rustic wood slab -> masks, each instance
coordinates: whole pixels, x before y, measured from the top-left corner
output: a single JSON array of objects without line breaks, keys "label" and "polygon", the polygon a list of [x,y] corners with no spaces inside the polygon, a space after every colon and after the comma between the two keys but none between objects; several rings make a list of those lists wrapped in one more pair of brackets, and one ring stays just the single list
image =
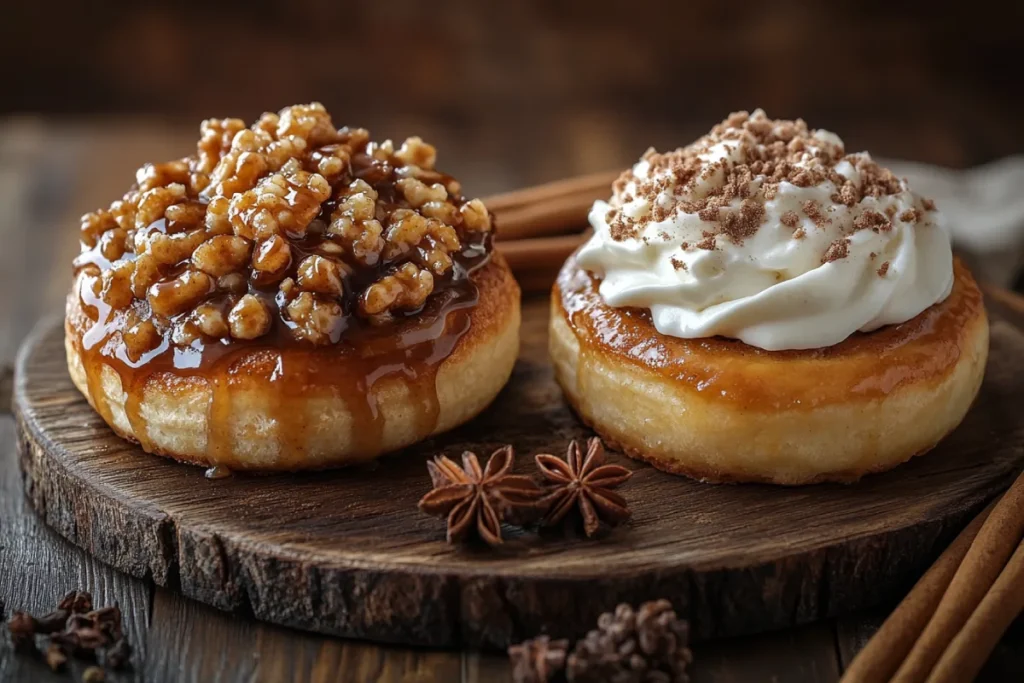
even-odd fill
[{"label": "rustic wood slab", "polygon": [[578,636],[592,626],[598,614],[619,602],[669,596],[700,638],[764,631],[839,615],[898,599],[972,514],[1007,484],[1024,463],[1024,427],[1018,411],[1024,397],[1024,331],[992,308],[992,351],[982,395],[962,426],[933,452],[894,471],[849,486],[831,485],[797,488],[704,485],[617,457],[636,472],[624,491],[634,510],[633,522],[601,540],[584,540],[573,532],[536,535],[509,529],[505,548],[447,547],[442,522],[419,514],[415,503],[430,486],[424,462],[433,453],[488,452],[506,441],[517,446],[517,471],[527,472],[534,452],[562,452],[568,440],[588,433],[564,404],[546,357],[546,302],[531,301],[524,308],[523,349],[512,380],[491,408],[469,425],[370,467],[322,473],[204,479],[202,470],[150,456],[112,434],[72,385],[65,370],[60,325],[51,320],[28,339],[17,364],[14,395],[26,495],[48,524],[104,562],[217,607],[300,628],[374,640],[438,646],[503,646],[542,631]]}]

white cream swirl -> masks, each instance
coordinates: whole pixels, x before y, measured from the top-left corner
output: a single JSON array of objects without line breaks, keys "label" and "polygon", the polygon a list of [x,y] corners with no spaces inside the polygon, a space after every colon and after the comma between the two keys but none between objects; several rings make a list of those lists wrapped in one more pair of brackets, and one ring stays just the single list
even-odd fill
[{"label": "white cream swirl", "polygon": [[578,251],[577,265],[601,277],[600,294],[608,306],[649,308],[657,331],[684,339],[724,335],[767,350],[819,348],[834,345],[859,330],[864,332],[909,320],[950,294],[953,278],[950,238],[931,202],[915,196],[905,184],[864,154],[846,155],[839,137],[825,131],[808,131],[804,122],[772,121],[759,112],[735,114],[691,146],[663,155],[650,152],[620,179],[610,202],[596,201],[589,216],[595,235]]}]

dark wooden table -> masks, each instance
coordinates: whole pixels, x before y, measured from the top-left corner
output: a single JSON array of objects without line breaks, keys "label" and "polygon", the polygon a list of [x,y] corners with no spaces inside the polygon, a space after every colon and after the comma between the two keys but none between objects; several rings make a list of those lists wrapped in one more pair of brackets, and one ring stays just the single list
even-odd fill
[{"label": "dark wooden table", "polygon": [[[0,121],[0,612],[6,617],[12,610],[48,611],[66,589],[90,589],[99,605],[119,603],[124,611],[128,635],[136,649],[131,671],[107,677],[115,681],[374,681],[389,682],[510,681],[506,658],[500,653],[432,651],[380,646],[303,633],[224,613],[189,600],[144,580],[126,576],[95,560],[48,529],[29,508],[22,491],[9,403],[11,366],[19,344],[40,317],[59,311],[69,281],[70,263],[77,250],[78,215],[122,194],[141,161],[168,159],[188,153],[195,138],[193,127],[168,127],[142,122],[59,124],[24,118]],[[784,632],[695,645],[694,682],[833,682],[878,626],[885,614],[865,614]],[[506,189],[508,183],[538,182],[563,173],[596,170],[616,159],[568,160],[538,177],[531,170],[503,168],[500,176],[474,178],[468,189],[481,194]],[[1024,681],[1024,623],[1019,619],[992,657],[979,681]],[[6,637],[0,638],[0,681],[70,681],[69,674],[51,674],[41,662],[14,654]],[[996,304],[1020,318],[1024,330],[1024,299],[1005,297]],[[76,664],[73,680],[79,680],[83,668]],[[458,157],[447,168],[459,173]]]}]

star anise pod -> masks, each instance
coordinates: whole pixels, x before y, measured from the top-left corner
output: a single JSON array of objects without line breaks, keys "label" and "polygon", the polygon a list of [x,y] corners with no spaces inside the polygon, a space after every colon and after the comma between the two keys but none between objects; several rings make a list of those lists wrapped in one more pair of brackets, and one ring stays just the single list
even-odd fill
[{"label": "star anise pod", "polygon": [[513,669],[513,683],[551,683],[556,680],[565,680],[563,675],[568,651],[568,640],[553,640],[548,636],[544,635],[523,642],[508,648],[508,653]]},{"label": "star anise pod", "polygon": [[610,490],[619,486],[632,476],[632,472],[623,466],[604,464],[605,454],[603,445],[597,437],[589,439],[585,457],[581,452],[579,441],[570,442],[565,460],[549,454],[539,454],[535,456],[536,464],[547,483],[549,492],[539,503],[548,509],[542,521],[543,526],[555,525],[562,521],[573,507],[578,507],[582,516],[585,534],[590,537],[597,533],[602,522],[614,526],[627,520],[631,516],[626,501],[620,494]]},{"label": "star anise pod", "polygon": [[444,456],[437,456],[427,464],[434,488],[419,501],[419,508],[425,513],[437,516],[447,516],[448,527],[447,539],[450,544],[462,540],[475,528],[479,537],[492,546],[502,544],[501,523],[506,517],[519,511],[535,507],[542,491],[530,477],[510,474],[514,458],[512,446],[507,446],[494,451],[482,470],[477,455],[468,451],[462,454],[463,467]]}]

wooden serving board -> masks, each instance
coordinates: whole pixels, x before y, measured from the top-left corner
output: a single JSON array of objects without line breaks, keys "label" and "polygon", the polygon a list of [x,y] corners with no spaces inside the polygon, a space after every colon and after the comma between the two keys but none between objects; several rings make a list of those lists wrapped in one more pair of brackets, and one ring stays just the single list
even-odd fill
[{"label": "wooden serving board", "polygon": [[667,474],[613,454],[636,473],[623,490],[634,512],[633,521],[600,540],[586,540],[574,531],[535,534],[506,528],[507,543],[500,548],[446,546],[443,521],[419,514],[415,503],[431,487],[424,461],[439,451],[455,456],[466,448],[484,455],[503,442],[517,448],[516,472],[529,472],[535,452],[563,453],[568,440],[589,434],[565,404],[553,379],[546,351],[547,302],[525,302],[522,353],[508,387],[484,414],[467,426],[369,466],[331,472],[204,479],[203,470],[151,456],[113,435],[75,389],[66,373],[60,324],[53,320],[30,336],[18,359],[15,395],[26,494],[43,518],[60,533],[114,567],[176,589],[197,600],[289,626],[346,636],[430,646],[503,646],[544,631],[559,636],[580,635],[617,602],[669,597],[700,639],[774,629],[898,600],[972,514],[1008,485],[1024,463],[1024,339],[1019,316],[990,301],[992,336],[991,358],[981,396],[963,424],[934,451],[895,470],[854,484],[789,488],[755,485],[708,485]]}]

